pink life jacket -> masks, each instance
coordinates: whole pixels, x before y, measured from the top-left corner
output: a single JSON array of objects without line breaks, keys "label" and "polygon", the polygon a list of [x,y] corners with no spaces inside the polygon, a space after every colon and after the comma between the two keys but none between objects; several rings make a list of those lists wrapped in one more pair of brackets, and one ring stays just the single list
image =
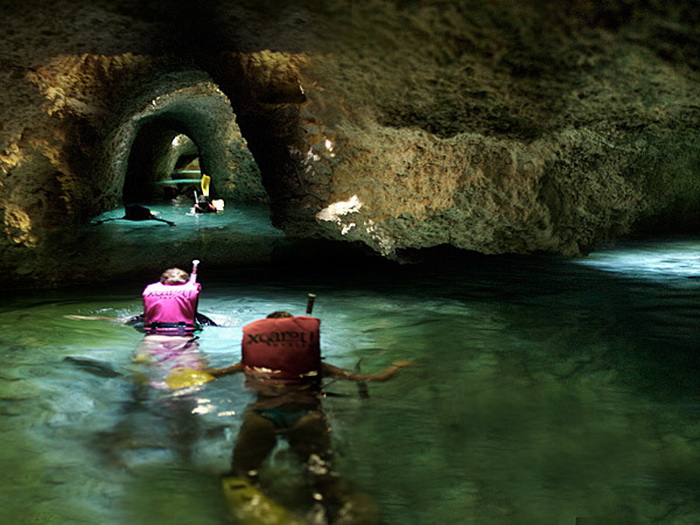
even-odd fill
[{"label": "pink life jacket", "polygon": [[158,282],[147,285],[142,294],[144,307],[144,324],[147,335],[190,335],[194,333],[199,294],[201,290],[201,284],[196,282],[173,285],[168,285]]},{"label": "pink life jacket", "polygon": [[281,318],[266,318],[255,321],[243,327],[242,358],[245,373],[277,380],[296,381],[319,376],[321,367],[319,319],[307,316]]}]

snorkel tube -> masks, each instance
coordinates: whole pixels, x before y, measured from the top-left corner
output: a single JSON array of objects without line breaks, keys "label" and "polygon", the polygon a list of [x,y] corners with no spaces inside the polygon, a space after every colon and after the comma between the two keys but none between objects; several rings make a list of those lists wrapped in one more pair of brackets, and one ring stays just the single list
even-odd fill
[{"label": "snorkel tube", "polygon": [[313,310],[314,303],[316,296],[315,294],[308,294],[306,312],[307,315],[311,315]]},{"label": "snorkel tube", "polygon": [[197,279],[197,269],[200,262],[201,261],[196,259],[192,261],[192,270],[190,274],[189,282],[191,283],[195,283]]}]

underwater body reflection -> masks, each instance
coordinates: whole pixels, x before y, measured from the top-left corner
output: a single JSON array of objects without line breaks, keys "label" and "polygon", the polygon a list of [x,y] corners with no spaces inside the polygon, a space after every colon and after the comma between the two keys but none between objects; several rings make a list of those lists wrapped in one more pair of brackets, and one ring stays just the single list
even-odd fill
[{"label": "underwater body reflection", "polygon": [[[386,383],[369,385],[369,399],[361,399],[354,384],[333,383],[326,390],[338,394],[322,401],[331,426],[338,470],[378,502],[383,524],[457,523],[471,525],[611,523],[618,525],[700,523],[700,464],[697,460],[700,444],[697,343],[700,335],[700,283],[695,262],[697,239],[675,239],[656,243],[631,243],[577,260],[543,257],[443,257],[436,263],[400,266],[367,264],[353,272],[318,268],[294,272],[238,270],[230,275],[208,276],[204,260],[199,271],[203,289],[199,310],[224,326],[205,328],[198,342],[213,366],[225,366],[239,360],[241,326],[276,309],[303,313],[307,292],[317,293],[314,314],[322,319],[322,351],[329,363],[351,369],[361,360],[362,372],[377,372],[398,358],[423,363]],[[117,323],[69,320],[64,314],[125,316],[140,312],[140,290],[153,276],[140,283],[26,294],[7,298],[0,309],[3,367],[0,372],[1,464],[3,470],[0,515],[4,523],[221,524],[228,520],[217,476],[226,471],[243,412],[252,399],[240,376],[230,376],[185,391],[158,390],[138,382],[141,370],[130,360],[142,334]],[[299,475],[284,448],[278,449],[266,473],[281,494],[289,494]]]}]

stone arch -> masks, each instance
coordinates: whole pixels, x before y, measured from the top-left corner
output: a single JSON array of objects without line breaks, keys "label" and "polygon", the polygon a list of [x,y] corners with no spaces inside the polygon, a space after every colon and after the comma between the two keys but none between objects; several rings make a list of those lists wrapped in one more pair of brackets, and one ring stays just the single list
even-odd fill
[{"label": "stone arch", "polygon": [[104,201],[115,207],[127,200],[148,200],[153,198],[155,182],[169,177],[173,153],[171,145],[174,136],[186,135],[196,147],[202,171],[211,177],[211,185],[217,195],[229,201],[246,202],[267,202],[268,198],[261,182],[260,171],[239,129],[234,112],[228,99],[205,73],[196,72],[166,74],[150,83],[136,96],[123,104],[122,115],[105,142],[102,170],[107,174]]}]

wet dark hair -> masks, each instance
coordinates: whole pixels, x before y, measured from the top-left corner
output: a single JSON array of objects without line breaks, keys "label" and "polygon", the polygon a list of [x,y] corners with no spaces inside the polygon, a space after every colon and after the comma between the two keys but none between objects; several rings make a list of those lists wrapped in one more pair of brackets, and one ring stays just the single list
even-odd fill
[{"label": "wet dark hair", "polygon": [[285,311],[277,311],[271,313],[267,315],[267,318],[281,318],[292,317],[294,316],[290,313]]},{"label": "wet dark hair", "polygon": [[189,274],[183,270],[176,268],[171,268],[164,271],[160,278],[160,282],[167,285],[171,285],[184,284],[188,282],[189,278]]}]

